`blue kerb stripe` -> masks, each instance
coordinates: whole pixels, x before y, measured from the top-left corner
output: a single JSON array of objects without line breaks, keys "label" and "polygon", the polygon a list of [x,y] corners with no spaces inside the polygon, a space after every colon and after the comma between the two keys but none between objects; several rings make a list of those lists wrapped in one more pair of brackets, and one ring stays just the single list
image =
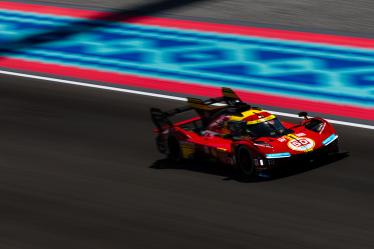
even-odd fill
[{"label": "blue kerb stripe", "polygon": [[[321,44],[295,41],[289,41],[267,38],[249,37],[240,35],[224,34],[219,34],[212,32],[203,32],[184,30],[179,29],[135,24],[121,24],[102,21],[98,21],[80,18],[64,17],[49,15],[42,16],[25,12],[13,11],[0,11],[0,19],[2,16],[15,17],[19,17],[18,22],[22,22],[27,23],[26,18],[43,21],[49,21],[53,22],[53,25],[64,25],[73,29],[75,24],[83,27],[96,27],[102,25],[107,29],[126,29],[127,31],[150,32],[162,36],[166,35],[177,36],[184,35],[191,39],[199,40],[200,39],[208,39],[214,41],[222,41],[248,44],[248,43],[267,46],[270,45],[277,49],[286,48],[303,49],[318,50],[319,52],[334,53],[337,55],[342,55],[346,54],[350,56],[370,56],[372,60],[374,55],[374,50],[361,48],[355,48]],[[39,25],[47,28],[54,27],[51,25],[41,24]],[[95,32],[101,30],[96,28]]]},{"label": "blue kerb stripe", "polygon": [[[253,87],[265,91],[279,91],[279,93],[287,94],[282,87],[270,86],[264,85],[260,83],[252,82],[248,81],[244,83],[239,81],[231,80],[221,80],[223,78],[191,75],[175,72],[170,72],[161,70],[157,71],[149,69],[143,68],[119,65],[114,66],[101,61],[90,62],[90,66],[85,66],[89,61],[82,59],[76,59],[70,63],[66,63],[67,60],[57,56],[45,55],[36,55],[31,52],[19,53],[23,56],[15,56],[21,58],[37,59],[44,61],[67,65],[74,65],[80,67],[88,67],[88,68],[101,70],[105,69],[108,71],[119,72],[117,71],[123,72],[125,71],[143,75],[151,76],[157,74],[157,77],[166,77],[178,80],[188,77],[195,82],[206,85],[224,86],[228,84],[235,87],[235,88],[248,89],[248,87]],[[341,99],[341,95],[335,93],[321,92],[320,95],[331,100],[339,101]],[[350,102],[363,102],[368,101],[365,97],[355,96],[345,96],[345,99]],[[302,95],[307,95],[310,97],[314,96],[315,92],[306,90],[299,90],[295,89],[291,92]],[[370,105],[374,105],[374,101],[370,100]]]},{"label": "blue kerb stripe", "polygon": [[[321,100],[370,107],[374,106],[374,50],[362,49],[289,41],[203,32],[180,30],[173,28],[154,27],[145,25],[108,23],[83,19],[31,14],[31,13],[12,11],[0,11],[0,43],[3,54],[33,60],[118,72],[129,73],[210,85],[229,86],[261,92],[308,99]],[[61,42],[56,35],[56,41],[34,45],[17,43],[16,42],[37,33],[41,34],[58,29],[72,33]]]}]

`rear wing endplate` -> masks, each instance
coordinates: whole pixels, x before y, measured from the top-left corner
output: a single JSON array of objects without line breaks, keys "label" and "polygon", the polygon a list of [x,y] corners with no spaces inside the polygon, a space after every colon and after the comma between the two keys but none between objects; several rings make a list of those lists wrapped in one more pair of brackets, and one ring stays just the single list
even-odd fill
[{"label": "rear wing endplate", "polygon": [[[188,105],[183,107],[174,109],[166,112],[161,110],[157,108],[151,108],[151,114],[152,120],[155,125],[159,131],[161,131],[168,127],[174,126],[173,125],[169,118],[177,114],[191,110],[196,110],[199,115],[203,117],[207,115],[204,114],[213,112],[224,108],[228,106],[231,107],[241,105],[248,105],[242,101],[238,96],[231,88],[222,87],[222,96],[220,97],[203,100],[196,98],[191,97],[187,98]],[[221,104],[223,105],[218,105],[218,103]]]}]

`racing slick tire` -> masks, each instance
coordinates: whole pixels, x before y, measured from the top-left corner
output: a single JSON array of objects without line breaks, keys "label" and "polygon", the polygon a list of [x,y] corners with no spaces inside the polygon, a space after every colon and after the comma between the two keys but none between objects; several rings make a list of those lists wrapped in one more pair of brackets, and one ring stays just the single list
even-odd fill
[{"label": "racing slick tire", "polygon": [[334,160],[339,159],[342,155],[346,154],[345,152],[341,152],[339,145],[338,139],[337,139],[327,146],[327,151],[326,151],[324,156],[324,160]]},{"label": "racing slick tire", "polygon": [[331,153],[338,154],[340,152],[339,143],[338,139],[337,139],[328,146],[328,151]]},{"label": "racing slick tire", "polygon": [[168,138],[168,151],[167,156],[169,160],[176,162],[178,162],[182,161],[182,153],[179,142],[175,137],[172,136]]},{"label": "racing slick tire", "polygon": [[236,167],[238,170],[241,176],[247,178],[245,179],[249,179],[255,177],[256,172],[255,167],[251,153],[246,147],[242,146],[238,148],[236,155]]},{"label": "racing slick tire", "polygon": [[156,145],[159,152],[165,154],[167,153],[167,148],[163,139],[159,134],[156,138]]}]

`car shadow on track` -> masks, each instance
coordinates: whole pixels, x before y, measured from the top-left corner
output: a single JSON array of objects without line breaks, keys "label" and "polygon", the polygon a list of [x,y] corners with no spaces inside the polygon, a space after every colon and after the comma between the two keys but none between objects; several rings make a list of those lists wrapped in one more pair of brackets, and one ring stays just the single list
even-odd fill
[{"label": "car shadow on track", "polygon": [[277,171],[273,171],[267,174],[263,173],[255,177],[250,179],[243,177],[232,167],[225,165],[215,163],[217,162],[201,161],[194,161],[174,162],[170,160],[166,159],[161,159],[154,162],[149,168],[160,170],[187,170],[202,173],[216,175],[222,177],[222,180],[234,180],[239,182],[254,183],[262,182],[267,181],[272,181],[288,177],[290,177],[323,167],[330,165],[345,158],[349,156],[349,152],[343,152],[336,155],[327,158],[323,160],[319,160],[306,162],[302,164],[294,165],[289,165],[289,167],[283,167]]}]

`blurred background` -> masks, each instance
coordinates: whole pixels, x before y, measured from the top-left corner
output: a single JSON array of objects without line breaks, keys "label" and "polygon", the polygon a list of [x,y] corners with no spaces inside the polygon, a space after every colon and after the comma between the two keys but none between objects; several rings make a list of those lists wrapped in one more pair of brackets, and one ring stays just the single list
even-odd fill
[{"label": "blurred background", "polygon": [[374,2],[370,0],[358,0],[354,1],[344,0],[235,0],[168,0],[161,1],[141,0],[112,0],[100,1],[88,0],[84,1],[58,0],[45,0],[41,1],[18,1],[21,2],[57,5],[99,10],[119,10],[140,9],[148,11],[154,15],[167,16],[176,18],[236,24],[248,25],[305,31],[339,34],[352,35],[364,37],[374,37]]}]

